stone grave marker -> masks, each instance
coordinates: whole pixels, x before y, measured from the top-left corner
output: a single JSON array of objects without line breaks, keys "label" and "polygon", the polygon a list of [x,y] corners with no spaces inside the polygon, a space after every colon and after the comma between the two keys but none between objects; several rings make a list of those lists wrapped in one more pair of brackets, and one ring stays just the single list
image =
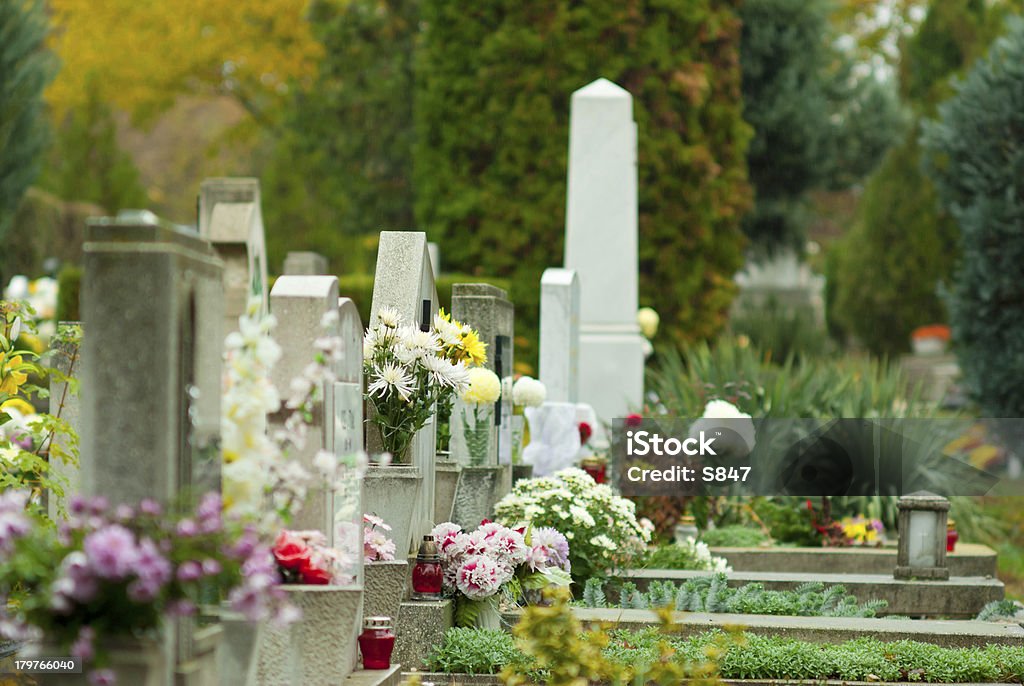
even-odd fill
[{"label": "stone grave marker", "polygon": [[284,261],[282,273],[285,275],[327,275],[329,270],[329,265],[326,257],[318,253],[307,251],[294,251],[288,252]]},{"label": "stone grave marker", "polygon": [[[194,496],[220,488],[219,446],[223,307],[222,265],[210,244],[194,232],[162,222],[147,212],[122,217],[91,219],[87,224],[81,297],[82,327],[91,333],[82,340],[82,417],[80,478],[84,494],[105,496],[111,503],[135,503],[146,497],[170,503],[185,493]],[[215,661],[211,629],[196,629],[189,619],[171,623],[162,640],[168,668],[162,683],[194,684],[199,662]]]},{"label": "stone grave marker", "polygon": [[564,266],[578,272],[580,283],[580,324],[579,399],[592,405],[603,422],[622,416],[643,404],[643,342],[636,319],[638,304],[638,276],[637,131],[633,118],[631,94],[603,77],[573,93],[571,103],[565,257]]},{"label": "stone grave marker", "polygon": [[[384,231],[380,233],[371,310],[371,323],[382,307],[394,307],[405,321],[429,327],[438,307],[438,298],[424,232],[410,231]],[[413,442],[411,464],[418,470],[422,480],[415,503],[410,539],[405,542],[395,539],[401,555],[402,545],[409,549],[432,529],[434,506],[435,423],[432,419],[417,435]],[[381,450],[378,434],[372,424],[367,424],[367,445],[371,454]]]},{"label": "stone grave marker", "polygon": [[[314,339],[322,335],[321,322],[326,312],[338,309],[338,289],[336,276],[287,276],[278,277],[270,294],[271,310],[278,322],[274,335],[284,354],[272,370],[271,380],[282,394],[282,400],[286,400],[290,384],[315,357]],[[333,503],[326,488],[309,491],[302,509],[291,524],[294,529],[313,529],[323,532],[331,539],[334,531]],[[307,432],[305,446],[288,457],[314,473],[313,460],[318,451],[332,449],[328,437],[328,426],[333,426],[333,420],[327,421],[326,408],[322,402],[313,410],[313,420]],[[283,425],[291,411],[282,406],[282,410],[270,419],[272,429]],[[333,389],[323,389],[325,398],[329,393],[333,396]]]},{"label": "stone grave marker", "polygon": [[261,212],[259,180],[252,178],[211,178],[203,181],[200,187],[198,224],[200,235],[210,241],[224,265],[223,278],[225,321],[224,334],[238,329],[238,317],[244,313],[250,298],[259,297],[261,304],[261,314],[267,312],[267,270],[263,220]]},{"label": "stone grave marker", "polygon": [[548,401],[577,403],[579,392],[580,283],[576,271],[550,267],[543,273],[541,281],[540,324],[540,379],[546,387]]}]

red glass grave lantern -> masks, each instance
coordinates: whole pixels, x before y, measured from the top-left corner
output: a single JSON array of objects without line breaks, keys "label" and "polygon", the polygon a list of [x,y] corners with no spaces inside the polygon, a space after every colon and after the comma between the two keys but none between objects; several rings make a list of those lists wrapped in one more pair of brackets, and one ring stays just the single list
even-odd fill
[{"label": "red glass grave lantern", "polygon": [[383,616],[374,616],[365,618],[364,625],[364,630],[358,638],[364,669],[369,670],[384,670],[389,669],[391,665],[390,661],[395,641],[395,635],[391,630],[391,618]]},{"label": "red glass grave lantern", "polygon": [[949,520],[947,524],[946,545],[946,551],[950,553],[954,552],[955,546],[959,538],[959,535],[953,520]]},{"label": "red glass grave lantern", "polygon": [[441,598],[443,571],[437,548],[432,535],[425,535],[417,553],[416,561],[412,571],[412,584],[413,588],[412,599],[417,600],[437,600]]}]

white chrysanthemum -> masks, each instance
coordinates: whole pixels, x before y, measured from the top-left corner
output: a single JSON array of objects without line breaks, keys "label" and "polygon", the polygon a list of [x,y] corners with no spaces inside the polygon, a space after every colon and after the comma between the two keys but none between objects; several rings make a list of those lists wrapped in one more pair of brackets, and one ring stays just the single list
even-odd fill
[{"label": "white chrysanthemum", "polygon": [[432,332],[415,329],[407,336],[406,345],[424,350],[425,351],[436,352],[441,349],[441,344],[436,334]]},{"label": "white chrysanthemum", "polygon": [[546,398],[546,386],[541,382],[531,377],[523,376],[515,382],[513,386],[512,395],[514,405],[525,407],[538,407],[543,404]]},{"label": "white chrysanthemum", "polygon": [[371,373],[371,382],[367,388],[367,394],[383,397],[394,390],[403,400],[408,401],[414,389],[414,382],[403,367],[388,362],[382,367],[373,369]]},{"label": "white chrysanthemum", "polygon": [[704,418],[717,419],[750,419],[751,415],[741,412],[735,405],[723,400],[711,400],[706,406],[703,415]]},{"label": "white chrysanthemum", "polygon": [[382,326],[392,329],[397,329],[401,323],[401,318],[397,309],[389,306],[385,306],[378,309],[377,318]]},{"label": "white chrysanthemum", "polygon": [[643,307],[638,310],[637,315],[637,321],[643,335],[648,339],[653,339],[657,332],[660,322],[660,317],[654,309],[649,307]]}]

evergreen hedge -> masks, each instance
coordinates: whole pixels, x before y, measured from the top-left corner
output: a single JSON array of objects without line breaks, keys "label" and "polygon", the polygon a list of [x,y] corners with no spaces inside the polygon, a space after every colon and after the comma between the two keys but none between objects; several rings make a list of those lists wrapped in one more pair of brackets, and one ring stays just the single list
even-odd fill
[{"label": "evergreen hedge", "polygon": [[1024,417],[1024,336],[1024,134],[1024,19],[1013,20],[1007,36],[997,41],[985,59],[979,61],[957,88],[955,96],[940,106],[938,119],[926,123],[922,142],[926,150],[927,171],[938,188],[939,198],[955,219],[960,229],[961,258],[949,299],[953,333],[965,381],[985,414],[997,417]]},{"label": "evergreen hedge", "polygon": [[420,5],[423,31],[417,53],[414,172],[417,225],[440,243],[445,264],[469,274],[491,274],[509,278],[521,333],[536,341],[540,276],[544,268],[563,264],[569,106],[571,93],[601,76],[616,82],[634,95],[634,115],[639,127],[640,301],[659,310],[664,332],[679,339],[705,338],[720,330],[735,290],[730,278],[741,265],[742,234],[738,220],[751,203],[744,156],[751,131],[741,118],[740,73],[737,50],[740,33],[735,0],[697,0],[685,3],[642,3],[499,0],[470,4],[448,0],[424,0]]}]

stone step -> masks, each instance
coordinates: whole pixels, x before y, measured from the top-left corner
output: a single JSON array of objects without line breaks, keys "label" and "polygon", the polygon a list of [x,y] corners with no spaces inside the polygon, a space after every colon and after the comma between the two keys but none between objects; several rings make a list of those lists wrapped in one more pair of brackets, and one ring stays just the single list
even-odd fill
[{"label": "stone step", "polygon": [[[1015,624],[971,621],[910,620],[902,619],[786,616],[715,613],[685,613],[677,612],[672,615],[679,635],[688,636],[715,628],[742,627],[750,633],[818,643],[839,643],[869,635],[884,641],[912,640],[953,648],[982,647],[989,644],[1017,646],[1024,648],[1024,628]],[[573,612],[582,622],[606,622],[616,624],[618,628],[635,630],[660,624],[657,614],[650,610],[587,608],[574,608]],[[510,620],[515,621],[518,617],[511,613]]]},{"label": "stone step", "polygon": [[[892,574],[896,564],[896,548],[822,548],[802,547],[790,548],[774,547],[711,547],[712,554],[727,559],[731,567],[737,571],[816,573],[875,574]],[[982,544],[957,543],[955,552],[947,554],[947,563],[952,576],[980,577],[997,575],[997,552]]]},{"label": "stone step", "polygon": [[394,664],[387,670],[359,670],[352,673],[344,682],[344,686],[399,686],[403,681],[400,664]]},{"label": "stone step", "polygon": [[[918,617],[974,618],[988,602],[1004,599],[1004,585],[999,580],[988,577],[951,577],[948,581],[898,580],[888,575],[775,572],[747,572],[735,571],[728,574],[730,587],[737,587],[750,583],[762,583],[767,590],[791,590],[807,582],[821,582],[827,586],[842,585],[861,602],[872,600],[887,600],[888,606],[878,614]],[[625,570],[619,578],[633,582],[642,590],[652,581],[659,580],[679,583],[694,578],[708,576],[710,572],[655,569]]]}]

